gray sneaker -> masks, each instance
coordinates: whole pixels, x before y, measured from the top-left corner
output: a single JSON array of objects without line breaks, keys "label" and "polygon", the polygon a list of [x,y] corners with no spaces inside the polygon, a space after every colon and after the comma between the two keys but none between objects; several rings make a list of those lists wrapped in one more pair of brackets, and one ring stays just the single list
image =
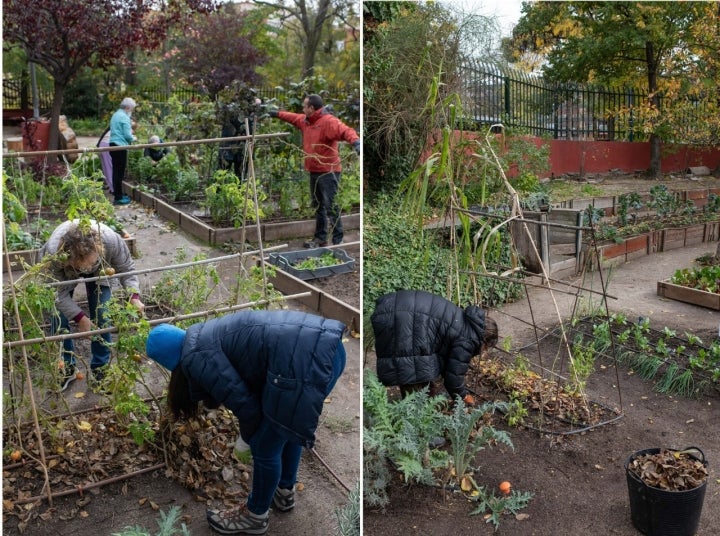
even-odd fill
[{"label": "gray sneaker", "polygon": [[227,535],[250,534],[263,534],[267,531],[269,523],[269,516],[267,511],[264,515],[258,515],[249,511],[245,502],[236,508],[227,510],[207,510],[207,520],[211,529],[218,533]]},{"label": "gray sneaker", "polygon": [[295,493],[295,487],[289,489],[277,488],[273,496],[273,504],[275,508],[281,512],[285,512],[289,511],[293,509],[295,505],[294,497]]}]

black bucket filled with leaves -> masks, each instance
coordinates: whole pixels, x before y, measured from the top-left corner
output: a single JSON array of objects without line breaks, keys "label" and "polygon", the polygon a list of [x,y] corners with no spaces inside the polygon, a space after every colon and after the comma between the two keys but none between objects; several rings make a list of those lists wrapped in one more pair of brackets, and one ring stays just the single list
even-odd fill
[{"label": "black bucket filled with leaves", "polygon": [[656,448],[638,451],[631,455],[625,465],[629,495],[632,524],[642,533],[649,536],[693,536],[697,532],[705,494],[708,474],[707,463],[704,454],[699,448],[690,447],[683,450],[664,449]]}]

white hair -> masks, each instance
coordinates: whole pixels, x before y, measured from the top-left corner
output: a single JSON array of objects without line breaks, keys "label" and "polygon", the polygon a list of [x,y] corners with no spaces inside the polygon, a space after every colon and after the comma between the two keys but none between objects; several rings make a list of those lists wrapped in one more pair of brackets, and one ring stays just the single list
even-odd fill
[{"label": "white hair", "polygon": [[149,138],[149,142],[152,143],[160,143],[160,139],[159,136],[155,135],[154,135]]},{"label": "white hair", "polygon": [[120,104],[120,108],[125,109],[134,109],[137,105],[135,100],[129,97],[125,97]]}]

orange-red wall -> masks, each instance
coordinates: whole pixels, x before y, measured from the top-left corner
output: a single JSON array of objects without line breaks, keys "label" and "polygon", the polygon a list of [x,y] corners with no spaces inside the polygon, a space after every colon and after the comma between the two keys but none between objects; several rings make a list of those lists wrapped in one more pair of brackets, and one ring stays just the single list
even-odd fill
[{"label": "orange-red wall", "polygon": [[[647,171],[650,167],[650,142],[603,141],[585,140],[549,140],[530,136],[524,138],[532,140],[538,147],[550,143],[550,152],[551,172],[554,177],[570,173],[606,173],[613,169],[624,172]],[[661,144],[661,173],[682,172],[689,167],[707,166],[711,171],[720,168],[720,147],[704,147]],[[482,135],[474,132],[455,131],[453,142],[457,143],[461,135],[464,140],[482,139]],[[514,177],[519,171],[515,165],[505,172]],[[438,143],[440,139],[439,135],[429,141],[429,147]],[[429,148],[423,156],[423,160],[430,156]],[[507,138],[504,143],[509,144],[513,142],[512,138]],[[467,154],[471,153],[473,149],[467,148]]]},{"label": "orange-red wall", "polygon": [[[550,151],[551,171],[555,177],[567,173],[578,173],[584,168],[584,173],[606,173],[610,170],[619,170],[625,172],[644,171],[650,168],[650,147],[648,142],[593,141],[553,140],[548,141],[538,140],[538,143],[550,143]],[[663,173],[683,171],[689,167],[706,166],[712,170],[720,168],[720,147],[708,148],[700,148],[689,146],[671,146],[664,143],[661,148],[661,169]]]}]

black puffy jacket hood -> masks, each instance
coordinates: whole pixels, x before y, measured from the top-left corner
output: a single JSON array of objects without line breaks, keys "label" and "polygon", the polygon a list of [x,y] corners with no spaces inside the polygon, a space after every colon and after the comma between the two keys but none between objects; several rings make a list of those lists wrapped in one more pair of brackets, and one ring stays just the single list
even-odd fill
[{"label": "black puffy jacket hood", "polygon": [[447,391],[453,396],[466,394],[464,379],[471,359],[481,348],[485,326],[485,313],[480,307],[470,306],[464,310],[443,297],[422,291],[403,290],[379,297],[371,320],[375,336],[378,378],[385,385],[405,385],[430,382],[442,374]]}]

